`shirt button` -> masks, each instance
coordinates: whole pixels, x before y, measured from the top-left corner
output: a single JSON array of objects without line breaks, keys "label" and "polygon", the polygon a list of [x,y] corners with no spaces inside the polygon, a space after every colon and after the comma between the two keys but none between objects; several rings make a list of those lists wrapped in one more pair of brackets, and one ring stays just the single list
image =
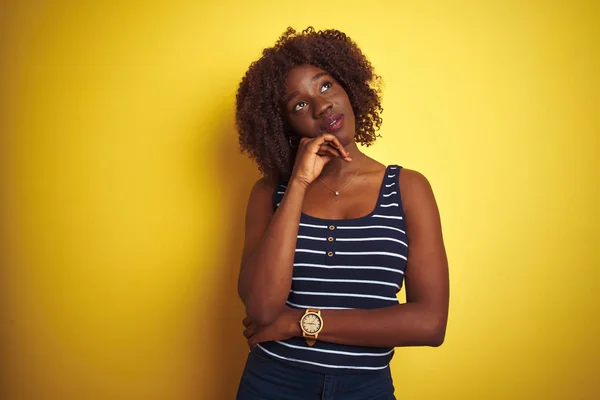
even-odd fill
[{"label": "shirt button", "polygon": [[334,238],[332,237],[328,237],[328,239],[326,239],[330,242],[333,242],[334,240]]},{"label": "shirt button", "polygon": [[326,254],[330,257],[332,257],[333,256],[333,252],[330,251]]},{"label": "shirt button", "polygon": [[329,226],[329,230],[333,231],[334,229],[335,231],[335,226],[331,225]]}]

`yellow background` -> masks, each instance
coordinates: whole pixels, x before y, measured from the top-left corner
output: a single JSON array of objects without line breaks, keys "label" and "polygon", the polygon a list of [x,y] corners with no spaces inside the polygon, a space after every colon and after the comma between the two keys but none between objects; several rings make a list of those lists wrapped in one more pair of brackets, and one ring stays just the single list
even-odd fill
[{"label": "yellow background", "polygon": [[234,93],[247,66],[288,27],[338,28],[356,40],[385,80],[382,137],[367,153],[386,163],[398,163],[424,173],[432,182],[441,211],[451,271],[451,307],[446,342],[441,348],[399,348],[392,365],[399,399],[600,399],[599,297],[598,208],[600,109],[600,5],[593,1],[395,2],[169,1],[150,2],[3,2],[0,11],[0,63],[2,214],[2,265],[0,271],[0,399],[232,399],[248,352],[241,334],[243,309],[235,291],[246,197],[258,174],[252,163],[239,153],[233,122]]}]

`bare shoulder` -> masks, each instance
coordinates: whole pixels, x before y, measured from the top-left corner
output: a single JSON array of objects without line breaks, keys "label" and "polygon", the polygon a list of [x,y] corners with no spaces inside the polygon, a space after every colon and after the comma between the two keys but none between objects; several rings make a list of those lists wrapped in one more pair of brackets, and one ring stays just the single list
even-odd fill
[{"label": "bare shoulder", "polygon": [[263,176],[255,182],[252,188],[250,195],[250,200],[257,197],[262,198],[265,196],[272,196],[273,192],[279,183],[276,179],[270,178],[272,177]]},{"label": "bare shoulder", "polygon": [[264,176],[260,178],[255,182],[254,187],[260,189],[274,189],[280,182],[275,179],[275,178],[267,176]]},{"label": "bare shoulder", "polygon": [[406,168],[402,168],[400,176],[400,185],[408,185],[409,187],[415,185],[429,185],[427,178],[421,173],[415,170],[410,169]]},{"label": "bare shoulder", "polygon": [[405,211],[419,205],[435,204],[435,201],[431,185],[427,178],[421,173],[417,171],[405,168],[402,168],[399,178],[399,182],[402,199]]}]

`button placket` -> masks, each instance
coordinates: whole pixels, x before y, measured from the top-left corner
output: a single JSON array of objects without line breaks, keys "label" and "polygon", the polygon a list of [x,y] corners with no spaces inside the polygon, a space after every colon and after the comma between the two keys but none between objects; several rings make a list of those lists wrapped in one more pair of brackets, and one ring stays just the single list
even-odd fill
[{"label": "button placket", "polygon": [[335,254],[335,250],[334,246],[335,240],[334,231],[335,233],[336,227],[333,225],[328,226],[329,232],[327,239],[327,243],[326,248],[327,246],[327,255],[330,260]]}]

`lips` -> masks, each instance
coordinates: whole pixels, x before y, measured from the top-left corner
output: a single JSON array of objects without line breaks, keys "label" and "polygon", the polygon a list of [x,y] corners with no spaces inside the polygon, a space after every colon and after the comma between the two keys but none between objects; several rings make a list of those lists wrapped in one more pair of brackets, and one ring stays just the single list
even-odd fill
[{"label": "lips", "polygon": [[344,123],[344,118],[343,114],[333,114],[323,120],[321,126],[322,130],[331,133],[336,131],[342,128]]}]

